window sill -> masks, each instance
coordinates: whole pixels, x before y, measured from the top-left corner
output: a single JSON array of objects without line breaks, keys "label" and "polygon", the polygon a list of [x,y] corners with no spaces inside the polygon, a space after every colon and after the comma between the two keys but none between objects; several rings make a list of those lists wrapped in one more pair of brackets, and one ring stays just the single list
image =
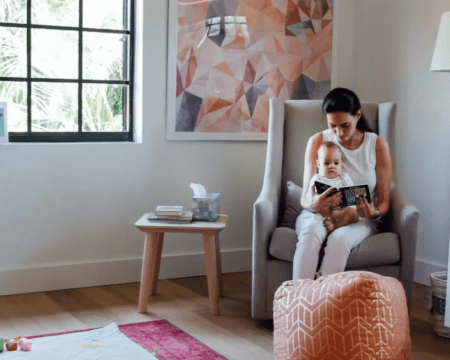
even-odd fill
[{"label": "window sill", "polygon": [[18,146],[35,145],[138,145],[142,144],[142,142],[134,141],[130,142],[16,142],[0,143],[0,146],[4,146],[6,145],[13,146],[20,145]]}]

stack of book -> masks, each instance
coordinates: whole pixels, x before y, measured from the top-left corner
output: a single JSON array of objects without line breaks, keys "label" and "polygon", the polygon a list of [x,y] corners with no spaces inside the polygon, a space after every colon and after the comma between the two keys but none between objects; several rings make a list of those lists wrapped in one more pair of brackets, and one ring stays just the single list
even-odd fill
[{"label": "stack of book", "polygon": [[153,221],[157,221],[167,223],[190,223],[192,220],[192,211],[183,211],[183,206],[157,206],[156,210],[150,213],[147,220]]}]

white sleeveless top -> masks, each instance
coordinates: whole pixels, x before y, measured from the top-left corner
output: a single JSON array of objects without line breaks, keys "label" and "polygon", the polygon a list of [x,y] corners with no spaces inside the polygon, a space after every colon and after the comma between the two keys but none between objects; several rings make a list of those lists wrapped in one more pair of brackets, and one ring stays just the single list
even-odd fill
[{"label": "white sleeveless top", "polygon": [[365,132],[364,140],[360,147],[354,150],[349,150],[343,147],[339,142],[336,136],[330,128],[322,132],[323,136],[323,141],[329,141],[337,144],[340,148],[344,156],[344,161],[342,164],[342,172],[348,173],[355,185],[360,185],[367,184],[369,187],[371,197],[376,205],[377,204],[376,193],[376,185],[377,181],[375,168],[376,166],[376,146],[377,134],[370,132]]}]

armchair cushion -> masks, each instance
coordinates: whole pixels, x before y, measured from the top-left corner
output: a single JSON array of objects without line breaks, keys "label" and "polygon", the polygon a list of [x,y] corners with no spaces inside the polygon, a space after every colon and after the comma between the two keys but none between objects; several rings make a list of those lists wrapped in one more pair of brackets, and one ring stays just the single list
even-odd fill
[{"label": "armchair cushion", "polygon": [[295,250],[296,249],[297,237],[295,230],[289,227],[277,227],[272,236],[269,248],[269,254],[278,259],[286,261],[292,262]]},{"label": "armchair cushion", "polygon": [[286,193],[284,201],[285,207],[283,211],[283,218],[281,222],[281,226],[290,228],[295,229],[295,224],[296,220],[300,213],[302,209],[300,202],[302,193],[302,187],[298,185],[291,181],[287,181]]},{"label": "armchair cushion", "polygon": [[388,232],[386,233],[380,233],[367,238],[351,251],[346,268],[349,269],[354,269],[362,267],[387,265],[394,264],[400,261],[401,252],[400,251],[400,242],[397,234]]},{"label": "armchair cushion", "polygon": [[[388,265],[398,263],[401,255],[400,242],[397,234],[387,232],[374,235],[366,239],[351,251],[347,264],[346,269],[358,269],[362,267]],[[293,261],[294,253],[296,248],[297,238],[295,230],[287,227],[277,227],[272,236],[269,248],[269,254],[278,259],[291,262]]]}]

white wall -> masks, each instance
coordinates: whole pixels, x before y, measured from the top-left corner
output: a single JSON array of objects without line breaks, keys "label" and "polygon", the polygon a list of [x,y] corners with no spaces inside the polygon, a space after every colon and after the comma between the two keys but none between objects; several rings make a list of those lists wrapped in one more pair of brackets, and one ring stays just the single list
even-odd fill
[{"label": "white wall", "polygon": [[[0,294],[134,281],[139,281],[144,235],[133,225],[144,213],[154,210],[158,204],[180,204],[190,209],[192,192],[189,186],[191,182],[204,184],[207,190],[221,192],[221,212],[230,215],[227,227],[221,234],[223,272],[251,270],[251,241],[252,205],[261,190],[264,167],[266,144],[261,142],[168,142],[165,135],[166,27],[167,0],[144,1],[143,99],[143,144],[120,143],[72,144],[9,144],[0,147]],[[160,277],[179,277],[205,274],[202,239],[200,235],[186,235],[166,234]]]},{"label": "white wall", "polygon": [[[339,51],[341,65],[347,61],[351,66],[338,66],[338,85],[350,85],[363,101],[372,101],[376,102],[393,101],[397,103],[397,136],[394,144],[398,175],[404,194],[420,211],[415,282],[429,284],[429,273],[447,269],[450,227],[450,190],[447,183],[450,176],[450,143],[447,138],[450,133],[450,73],[435,73],[429,71],[441,14],[450,10],[450,1],[388,0],[339,0],[340,27],[347,23],[346,31],[350,33],[353,45],[346,53]],[[340,37],[338,47],[347,41],[345,37]]]},{"label": "white wall", "polygon": [[[419,240],[417,250],[416,278],[429,282],[429,271],[446,270],[448,262],[450,223],[450,189],[447,182],[450,177],[450,143],[447,138],[450,133],[450,73],[438,73],[429,71],[441,14],[450,10],[450,1],[423,2],[417,1],[410,11],[400,12],[400,30],[398,47],[401,49],[397,67],[402,70],[395,78],[397,85],[395,96],[399,105],[399,151],[398,155],[402,178],[412,202],[420,208]],[[402,1],[403,8],[408,8],[407,1]]]},{"label": "white wall", "polygon": [[[221,211],[230,215],[228,227],[221,233],[223,272],[250,270],[252,206],[260,191],[264,169],[266,146],[265,142],[167,142],[165,135],[166,0],[145,1],[144,11],[143,94],[143,144],[10,144],[0,147],[0,295],[13,293],[135,281],[139,281],[144,236],[133,226],[140,216],[161,204],[180,204],[190,208],[190,182],[203,183],[208,190],[221,192]],[[445,139],[450,129],[450,74],[428,72],[441,12],[450,10],[449,1],[435,1],[433,8],[425,1],[389,0],[335,0],[336,9],[332,85],[349,87],[355,90],[363,101],[394,101],[398,104],[397,121],[396,157],[399,165],[398,177],[404,186],[405,195],[420,209],[419,237],[417,250],[416,281],[427,283],[430,272],[446,268],[448,254],[450,193],[445,180],[450,177],[449,159],[450,142]],[[194,235],[170,235],[165,238],[161,274],[163,278],[201,275],[205,274],[201,238]]]}]

